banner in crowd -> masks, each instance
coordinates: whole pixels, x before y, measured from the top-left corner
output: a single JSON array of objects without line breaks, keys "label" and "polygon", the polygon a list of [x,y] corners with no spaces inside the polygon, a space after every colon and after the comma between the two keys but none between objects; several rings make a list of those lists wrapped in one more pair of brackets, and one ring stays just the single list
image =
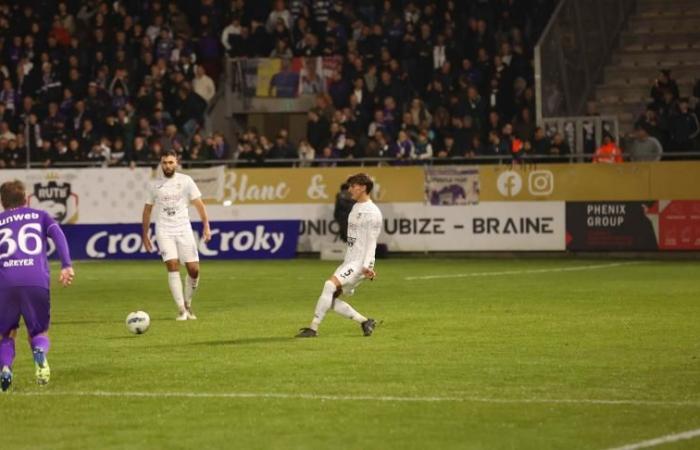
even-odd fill
[{"label": "banner in crowd", "polygon": [[480,166],[480,201],[487,201],[628,201],[642,201],[648,199],[668,199],[691,200],[700,198],[700,184],[694,181],[700,171],[700,161],[669,162],[654,163],[594,164],[590,163],[570,164],[555,164],[487,165]]},{"label": "banner in crowd", "polygon": [[425,168],[425,187],[426,203],[433,205],[460,205],[475,204],[479,202],[479,171],[478,167],[466,166],[429,166]]},{"label": "banner in crowd", "polygon": [[[389,251],[408,252],[421,251],[516,251],[565,250],[565,202],[491,202],[465,206],[435,206],[419,203],[384,203],[378,204],[384,216],[384,226],[378,242],[388,246]],[[254,218],[258,220],[301,219],[298,250],[304,252],[318,252],[323,245],[337,241],[338,225],[333,219],[333,205],[296,204],[292,205],[243,205],[236,207],[213,206],[209,214],[219,220],[236,220],[240,217]]]},{"label": "banner in crowd", "polygon": [[566,210],[567,248],[576,251],[652,251],[658,249],[658,202],[652,201],[643,202],[567,202]]},{"label": "banner in crowd", "polygon": [[[289,220],[285,221],[250,221],[222,222],[216,221],[211,223],[212,239],[206,244],[201,237],[201,223],[193,224],[200,258],[207,259],[286,259],[295,257],[298,237],[299,221]],[[68,241],[71,254],[74,259],[160,259],[157,249],[158,244],[156,237],[152,235],[152,241],[157,250],[148,254],[143,244],[140,224],[124,224],[64,225],[63,229]]]},{"label": "banner in crowd", "polygon": [[237,76],[233,77],[234,83],[232,87],[233,91],[241,94],[246,97],[292,98],[307,95],[312,95],[327,92],[334,72],[341,69],[341,61],[339,57],[331,57],[262,58],[253,58],[235,59],[233,71]]}]

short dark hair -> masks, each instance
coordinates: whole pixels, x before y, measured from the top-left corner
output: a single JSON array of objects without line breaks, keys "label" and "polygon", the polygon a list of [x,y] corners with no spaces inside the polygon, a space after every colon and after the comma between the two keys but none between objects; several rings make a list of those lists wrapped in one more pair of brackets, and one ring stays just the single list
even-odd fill
[{"label": "short dark hair", "polygon": [[370,194],[373,188],[374,184],[371,178],[367,174],[363,173],[359,173],[349,177],[347,180],[347,185],[361,185],[365,186],[367,194]]},{"label": "short dark hair", "polygon": [[169,149],[161,152],[161,159],[166,157],[170,157],[171,156],[176,158],[177,160],[178,158],[178,153],[171,149]]},{"label": "short dark hair", "polygon": [[24,184],[18,180],[14,180],[3,183],[0,187],[0,201],[4,209],[14,208],[24,206],[26,203],[26,193]]}]

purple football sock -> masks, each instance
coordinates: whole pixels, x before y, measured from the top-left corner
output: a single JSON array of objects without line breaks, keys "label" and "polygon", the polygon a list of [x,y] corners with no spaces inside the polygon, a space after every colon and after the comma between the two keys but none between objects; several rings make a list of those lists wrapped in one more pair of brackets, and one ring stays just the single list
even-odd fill
[{"label": "purple football sock", "polygon": [[48,353],[50,346],[50,341],[48,336],[44,335],[37,335],[31,339],[31,343],[32,349],[40,349],[44,354]]},{"label": "purple football sock", "polygon": [[0,342],[0,369],[4,366],[11,367],[13,363],[15,356],[15,343],[14,339],[7,337],[9,338],[3,338]]}]

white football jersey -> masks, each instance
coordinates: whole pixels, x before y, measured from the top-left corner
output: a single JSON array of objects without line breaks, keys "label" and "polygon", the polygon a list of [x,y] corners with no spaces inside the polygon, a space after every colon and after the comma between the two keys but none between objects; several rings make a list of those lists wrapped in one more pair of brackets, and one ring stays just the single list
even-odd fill
[{"label": "white football jersey", "polygon": [[177,172],[171,178],[161,177],[151,182],[148,197],[147,203],[156,206],[156,233],[164,235],[178,235],[192,232],[188,209],[191,201],[201,197],[200,191],[190,176]]},{"label": "white football jersey", "polygon": [[375,253],[378,237],[381,231],[383,222],[382,213],[373,201],[361,202],[355,203],[349,215],[348,222],[348,247],[346,253],[344,262],[360,264],[364,268],[373,268],[375,261]]}]

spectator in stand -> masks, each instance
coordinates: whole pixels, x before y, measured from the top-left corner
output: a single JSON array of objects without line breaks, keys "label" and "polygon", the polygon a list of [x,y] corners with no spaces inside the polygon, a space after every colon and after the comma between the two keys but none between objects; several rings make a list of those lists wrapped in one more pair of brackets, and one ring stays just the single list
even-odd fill
[{"label": "spectator in stand", "polygon": [[210,148],[210,155],[212,159],[219,159],[217,160],[225,159],[229,157],[229,147],[222,133],[216,132],[211,139]]},{"label": "spectator in stand", "polygon": [[660,142],[656,138],[651,136],[647,127],[641,125],[636,127],[636,135],[634,139],[627,150],[630,156],[630,160],[635,162],[644,161],[660,161],[663,152],[663,148]]},{"label": "spectator in stand", "polygon": [[697,79],[693,89],[693,96],[695,99],[695,111],[696,117],[700,117],[700,79]]},{"label": "spectator in stand", "polygon": [[216,92],[216,89],[213,80],[207,75],[203,65],[197,65],[195,71],[196,74],[192,83],[193,90],[198,95],[208,104],[214,96]]},{"label": "spectator in stand", "polygon": [[532,119],[532,115],[530,109],[525,106],[521,111],[517,119],[514,124],[514,132],[515,136],[524,141],[531,141],[534,135],[536,127],[534,122]]},{"label": "spectator in stand", "polygon": [[396,144],[397,151],[395,155],[393,155],[395,158],[400,160],[412,158],[416,156],[415,149],[415,145],[406,132],[402,130],[398,132],[398,138]]},{"label": "spectator in stand", "polygon": [[315,149],[311,145],[307,139],[301,139],[298,146],[297,152],[298,158],[302,161],[301,166],[304,167],[308,167],[311,161],[315,160]]},{"label": "spectator in stand", "polygon": [[617,145],[611,134],[607,133],[603,133],[603,140],[602,144],[595,152],[592,162],[595,163],[606,163],[610,164],[615,163],[622,163],[623,161],[622,150]]},{"label": "spectator in stand", "polygon": [[673,101],[679,98],[679,89],[676,81],[671,78],[671,71],[666,69],[660,71],[658,76],[655,80],[651,90],[650,95],[656,104],[659,105],[663,102],[664,94],[665,92],[669,92]]},{"label": "spectator in stand", "polygon": [[568,161],[571,154],[572,154],[571,149],[563,134],[557,131],[554,135],[549,148],[546,154],[547,154],[551,157],[550,162],[561,162]]},{"label": "spectator in stand", "polygon": [[694,150],[696,137],[700,134],[700,125],[697,117],[694,112],[691,112],[689,108],[689,101],[686,97],[679,100],[679,109],[678,113],[672,116],[669,121],[670,143],[670,150],[674,152],[684,152]]},{"label": "spectator in stand", "polygon": [[549,139],[546,135],[545,130],[541,127],[535,127],[534,137],[532,143],[532,155],[548,155],[551,147],[551,143]]},{"label": "spectator in stand", "polygon": [[334,160],[338,158],[338,154],[335,154],[331,146],[328,145],[323,147],[321,153],[316,155],[316,161],[315,165],[318,167],[333,167],[337,165]]},{"label": "spectator in stand", "polygon": [[330,123],[315,109],[313,109],[308,112],[307,139],[312,148],[317,149],[321,149],[327,145],[330,139]]},{"label": "spectator in stand", "polygon": [[642,126],[653,136],[663,143],[666,139],[666,135],[662,129],[659,120],[657,110],[653,104],[649,104],[646,109],[643,115],[639,117],[635,123],[635,128]]},{"label": "spectator in stand", "polygon": [[[488,137],[489,145],[486,149],[485,156],[506,156],[511,154],[510,142],[504,140],[497,130],[490,130]],[[495,162],[495,160],[491,160],[490,162]]]},{"label": "spectator in stand", "polygon": [[418,135],[418,139],[416,142],[413,152],[411,156],[412,159],[429,159],[433,157],[433,146],[430,142],[430,138],[428,136],[428,130],[422,129]]}]

